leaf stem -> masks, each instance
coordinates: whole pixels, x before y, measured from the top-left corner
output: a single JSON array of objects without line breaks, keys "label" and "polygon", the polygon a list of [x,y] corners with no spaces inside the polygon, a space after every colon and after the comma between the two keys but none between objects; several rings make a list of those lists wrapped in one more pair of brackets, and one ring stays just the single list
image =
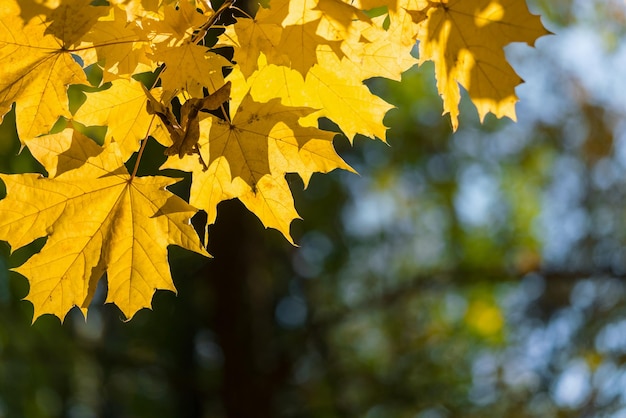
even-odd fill
[{"label": "leaf stem", "polygon": [[133,171],[129,180],[129,183],[133,183],[132,182],[136,176],[140,162],[141,159],[146,146],[150,131],[151,131],[152,125],[155,119],[155,115],[153,115],[150,121],[149,128],[148,126],[147,132],[143,140],[142,140],[140,149],[138,152],[137,158],[134,166]]}]

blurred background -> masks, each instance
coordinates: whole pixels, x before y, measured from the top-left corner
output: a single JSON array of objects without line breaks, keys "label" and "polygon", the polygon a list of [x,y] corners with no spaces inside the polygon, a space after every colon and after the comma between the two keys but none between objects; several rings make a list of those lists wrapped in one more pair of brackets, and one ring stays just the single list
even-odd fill
[{"label": "blurred background", "polygon": [[[46,315],[31,325],[33,307],[22,299],[28,292],[27,280],[8,269],[20,265],[42,242],[10,255],[7,243],[0,243],[0,417],[254,417],[333,418],[337,417],[396,418],[497,417],[626,417],[626,76],[626,5],[623,0],[533,0],[529,5],[555,35],[539,39],[535,48],[511,44],[506,54],[526,83],[519,88],[518,123],[490,117],[480,126],[473,105],[464,97],[459,131],[452,135],[448,116],[442,117],[431,64],[407,71],[401,83],[373,79],[369,87],[397,107],[386,116],[389,144],[361,139],[351,148],[345,138],[337,137],[336,148],[361,175],[338,172],[314,176],[307,191],[297,177],[289,177],[303,221],[295,221],[292,231],[300,248],[291,247],[276,231],[267,230],[236,201],[223,203],[209,237],[212,261],[171,246],[169,254],[178,294],[157,292],[152,311],[142,310],[127,324],[115,306],[103,305],[106,286],[100,286],[87,321],[75,310],[63,322]],[[15,173],[41,170],[26,150],[19,154],[12,113],[0,127],[0,172]],[[158,167],[163,150],[153,143],[148,148]],[[178,190],[184,195],[188,177]]]}]

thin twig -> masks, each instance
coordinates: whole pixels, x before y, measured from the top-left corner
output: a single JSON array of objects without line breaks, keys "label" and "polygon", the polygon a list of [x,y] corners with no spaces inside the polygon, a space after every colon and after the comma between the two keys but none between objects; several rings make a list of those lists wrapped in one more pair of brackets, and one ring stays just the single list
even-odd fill
[{"label": "thin twig", "polygon": [[226,0],[218,9],[214,14],[210,16],[208,20],[202,25],[198,28],[198,32],[193,35],[191,41],[192,43],[196,44],[202,40],[205,36],[208,31],[214,24],[225,10],[229,8],[234,4],[234,0]]}]

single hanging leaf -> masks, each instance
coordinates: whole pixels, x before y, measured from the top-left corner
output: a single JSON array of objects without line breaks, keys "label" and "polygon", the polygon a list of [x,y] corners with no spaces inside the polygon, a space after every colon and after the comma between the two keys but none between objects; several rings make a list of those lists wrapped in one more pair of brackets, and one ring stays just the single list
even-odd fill
[{"label": "single hanging leaf", "polygon": [[[107,303],[115,303],[129,320],[140,309],[151,306],[151,299],[157,289],[176,291],[170,274],[167,256],[167,246],[173,244],[207,256],[189,220],[197,210],[164,188],[178,180],[162,177],[142,177],[131,179],[125,168],[117,145],[114,142],[77,169],[64,172],[54,178],[44,178],[36,174],[12,175],[0,174],[7,189],[7,197],[0,202],[0,239],[9,242],[14,250],[42,237],[49,237],[43,249],[15,270],[29,279],[30,291],[27,298],[34,305],[34,319],[48,312],[62,319],[73,306],[78,306],[86,314],[98,281],[106,271],[108,286]],[[58,140],[92,141],[80,135],[64,135]],[[83,147],[65,143],[66,154]]]},{"label": "single hanging leaf", "polygon": [[551,33],[542,26],[539,16],[530,14],[524,0],[442,0],[438,2],[428,1],[427,18],[422,24],[419,36],[419,62],[434,61],[438,90],[444,101],[444,113],[450,113],[453,129],[458,127],[458,104],[460,100],[459,83],[467,90],[472,101],[476,105],[481,122],[489,111],[499,117],[507,116],[515,120],[515,104],[518,100],[514,88],[523,82],[506,60],[503,48],[511,42],[525,42],[532,46],[538,37]]},{"label": "single hanging leaf", "polygon": [[175,143],[180,144],[184,135],[184,131],[182,127],[173,112],[169,103],[162,103],[154,97],[150,91],[141,84],[142,89],[147,97],[146,110],[149,115],[156,115],[161,120],[162,124],[166,129],[170,136],[169,144],[173,144]]}]

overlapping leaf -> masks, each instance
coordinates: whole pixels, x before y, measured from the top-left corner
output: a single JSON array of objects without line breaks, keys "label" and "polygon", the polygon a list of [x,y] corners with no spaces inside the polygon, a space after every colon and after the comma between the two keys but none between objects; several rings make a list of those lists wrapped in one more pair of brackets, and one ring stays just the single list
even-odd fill
[{"label": "overlapping leaf", "polygon": [[104,67],[104,82],[122,77],[128,78],[135,73],[153,70],[153,62],[148,58],[151,52],[148,34],[143,31],[138,20],[127,21],[127,14],[121,8],[112,8],[107,16],[100,19],[82,39],[82,47],[75,52],[81,57],[86,65],[98,63]]},{"label": "overlapping leaf", "polygon": [[153,55],[154,60],[165,64],[165,69],[161,76],[162,87],[169,91],[185,91],[194,97],[202,97],[204,88],[214,91],[224,84],[223,68],[232,65],[229,61],[220,55],[207,51],[205,47],[191,43],[187,43],[175,48],[170,48],[162,50]]},{"label": "overlapping leaf", "polygon": [[[325,116],[334,121],[351,141],[358,133],[373,138],[386,139],[386,128],[383,123],[384,114],[393,107],[373,93],[361,82],[353,71],[355,67],[351,61],[337,59],[331,55],[323,58],[326,65],[317,64],[308,72],[305,80],[298,72],[282,66],[268,65],[261,58],[258,72],[253,73],[246,81],[239,81],[242,91],[249,88],[254,99],[263,102],[279,96],[285,106],[304,106],[320,110],[314,114],[313,124],[320,117]],[[229,79],[234,80],[242,80],[236,68]]]},{"label": "overlapping leaf", "polygon": [[277,98],[264,103],[255,102],[250,95],[246,95],[235,110],[232,121],[225,121],[215,117],[205,119],[201,124],[202,135],[199,144],[203,159],[208,162],[208,169],[202,168],[193,157],[178,162],[172,157],[165,166],[194,172],[190,203],[208,212],[209,224],[215,221],[217,203],[232,198],[238,198],[253,212],[258,216],[265,226],[277,229],[293,242],[289,229],[292,220],[298,218],[288,186],[284,178],[285,173],[299,173],[307,185],[313,172],[328,172],[338,168],[351,169],[336,153],[332,144],[334,134],[311,127],[303,127],[298,122],[299,117],[309,114],[313,109],[283,106]]}]

